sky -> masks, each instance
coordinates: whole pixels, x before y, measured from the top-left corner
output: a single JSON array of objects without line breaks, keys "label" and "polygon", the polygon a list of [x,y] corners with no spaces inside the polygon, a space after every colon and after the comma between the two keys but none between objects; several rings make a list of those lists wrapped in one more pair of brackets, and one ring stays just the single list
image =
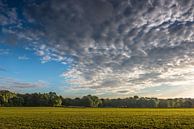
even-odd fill
[{"label": "sky", "polygon": [[186,97],[194,97],[194,0],[92,0],[0,0],[0,90],[8,90],[21,93],[46,92],[53,91],[65,97],[78,97],[89,94],[112,98],[123,97],[127,97],[135,95],[151,97],[167,98]]}]

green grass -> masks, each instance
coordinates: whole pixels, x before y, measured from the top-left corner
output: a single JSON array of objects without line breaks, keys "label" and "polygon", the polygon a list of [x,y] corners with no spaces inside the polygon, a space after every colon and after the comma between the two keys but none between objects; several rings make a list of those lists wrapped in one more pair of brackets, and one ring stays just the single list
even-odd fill
[{"label": "green grass", "polygon": [[0,129],[32,129],[30,128],[37,129],[58,129],[62,128],[75,129],[123,129],[131,128],[138,129],[145,128],[155,128],[153,129],[162,128],[166,129],[171,128],[173,129],[178,128],[194,128],[194,109],[136,109],[114,108],[49,108],[45,107],[37,108],[31,108],[27,107],[25,108],[0,108]]}]

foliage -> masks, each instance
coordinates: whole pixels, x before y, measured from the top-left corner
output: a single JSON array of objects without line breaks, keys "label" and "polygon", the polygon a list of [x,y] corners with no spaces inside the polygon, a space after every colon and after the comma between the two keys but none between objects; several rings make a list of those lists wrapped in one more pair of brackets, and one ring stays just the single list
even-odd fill
[{"label": "foliage", "polygon": [[42,93],[25,94],[19,94],[13,93],[9,91],[0,91],[0,106],[61,106],[62,102],[62,98],[55,93],[54,92],[46,93],[40,94]]},{"label": "foliage", "polygon": [[9,104],[9,99],[10,99],[16,96],[16,94],[6,90],[2,90],[1,92],[0,90],[0,105],[3,106],[8,106]]},{"label": "foliage", "polygon": [[100,99],[96,96],[90,95],[84,96],[81,98],[63,98],[62,96],[58,96],[55,92],[43,93],[22,94],[19,94],[13,93],[9,91],[0,91],[0,106],[56,106],[77,107],[116,107],[137,108],[157,108],[155,107],[164,108],[181,108],[186,107],[184,108],[189,108],[193,107],[194,103],[194,99],[188,98],[182,99],[184,98],[166,99],[162,99],[143,97],[139,97],[137,96],[120,99],[121,98],[115,99]]},{"label": "foliage", "polygon": [[62,108],[54,107],[56,108],[48,107],[22,107],[16,108],[12,107],[12,108],[7,107],[5,108],[0,108],[0,129],[190,129],[194,128],[194,109],[188,109],[180,108],[172,109],[174,108],[168,109],[157,109],[149,108],[151,109],[139,108],[132,109],[128,108]]}]

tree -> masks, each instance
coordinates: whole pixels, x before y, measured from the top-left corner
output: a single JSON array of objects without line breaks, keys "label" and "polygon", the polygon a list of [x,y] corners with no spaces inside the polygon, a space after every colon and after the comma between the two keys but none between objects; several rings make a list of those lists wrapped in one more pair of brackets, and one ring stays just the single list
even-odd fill
[{"label": "tree", "polygon": [[146,107],[152,108],[157,107],[157,103],[156,100],[152,99],[148,99],[150,100],[147,100],[146,104],[147,102],[147,106]]},{"label": "tree", "polygon": [[178,99],[173,100],[175,101],[174,106],[174,107],[179,108],[183,107],[183,103],[182,100]]},{"label": "tree", "polygon": [[61,106],[62,102],[61,98],[57,96],[58,97],[53,98],[52,101],[52,106]]},{"label": "tree", "polygon": [[100,105],[102,101],[100,99],[99,100],[97,96],[94,96],[89,95],[82,97],[81,102],[82,102],[82,106],[89,107],[98,107],[99,103]]},{"label": "tree", "polygon": [[62,101],[61,97],[57,96],[58,95],[54,92],[49,92],[49,100],[50,106],[61,106],[62,102]]},{"label": "tree", "polygon": [[62,101],[62,105],[67,106],[72,106],[72,99],[70,98],[63,98]]},{"label": "tree", "polygon": [[39,101],[38,102],[40,106],[49,106],[49,97],[48,93],[43,93],[45,94],[39,94]]},{"label": "tree", "polygon": [[3,106],[4,102],[4,100],[2,96],[0,96],[0,106]]},{"label": "tree", "polygon": [[192,106],[192,102],[188,100],[187,100],[183,102],[183,107],[187,108],[191,108]]},{"label": "tree", "polygon": [[94,107],[119,107],[140,108],[150,108],[159,107],[163,108],[172,107],[183,107],[188,108],[193,107],[194,99],[188,98],[162,99],[144,97],[140,97],[136,96],[122,99],[121,98],[113,99],[100,99],[96,96],[88,95],[81,98],[76,97],[78,98],[73,99],[69,98],[63,98],[62,96],[58,96],[55,92],[43,93],[22,94],[16,94],[9,91],[3,90],[4,91],[0,91],[0,106],[63,106],[73,106]]},{"label": "tree", "polygon": [[134,97],[134,99],[138,99],[139,98],[136,94]]},{"label": "tree", "polygon": [[16,94],[6,90],[2,90],[1,92],[0,90],[0,95],[2,100],[0,101],[2,101],[4,106],[9,106],[8,100],[11,98],[15,97],[16,95]]},{"label": "tree", "polygon": [[102,101],[100,99],[99,100],[97,96],[91,96],[92,102],[92,107],[98,107],[98,106]]},{"label": "tree", "polygon": [[88,107],[92,107],[93,105],[92,98],[91,100],[91,95],[87,95],[89,96],[83,96],[81,100],[82,104],[82,106]]},{"label": "tree", "polygon": [[9,105],[12,106],[23,106],[24,102],[24,99],[21,97],[14,97],[10,99],[9,100]]},{"label": "tree", "polygon": [[168,102],[165,100],[160,100],[158,106],[158,107],[163,108],[167,108],[168,106]]}]

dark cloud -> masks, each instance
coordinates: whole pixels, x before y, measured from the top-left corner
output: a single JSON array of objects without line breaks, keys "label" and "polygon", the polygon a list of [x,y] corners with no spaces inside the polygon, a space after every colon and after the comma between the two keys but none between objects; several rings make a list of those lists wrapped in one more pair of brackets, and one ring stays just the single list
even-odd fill
[{"label": "dark cloud", "polygon": [[124,90],[122,91],[116,91],[119,93],[123,93],[121,94],[127,93],[130,91]]},{"label": "dark cloud", "polygon": [[[78,84],[82,87],[95,89],[112,88],[112,91],[122,91],[127,88],[130,91],[138,90],[144,88],[155,85],[160,84],[160,78],[172,76],[167,74],[169,70],[176,71],[172,75],[176,74],[180,71],[187,79],[189,75],[176,67],[183,65],[190,70],[193,62],[194,38],[194,8],[194,0],[189,0],[186,2],[182,0],[173,1],[165,0],[82,0],[50,0],[37,4],[30,4],[25,7],[25,16],[33,27],[27,29],[21,26],[16,31],[12,29],[12,34],[23,39],[30,41],[31,45],[38,54],[43,57],[43,62],[51,60],[55,60],[72,65],[72,69],[68,72],[64,72],[63,76],[72,78],[68,82]],[[2,20],[2,24],[10,24],[7,20]],[[141,80],[137,84],[137,80]],[[18,21],[17,19],[11,21]]]}]

